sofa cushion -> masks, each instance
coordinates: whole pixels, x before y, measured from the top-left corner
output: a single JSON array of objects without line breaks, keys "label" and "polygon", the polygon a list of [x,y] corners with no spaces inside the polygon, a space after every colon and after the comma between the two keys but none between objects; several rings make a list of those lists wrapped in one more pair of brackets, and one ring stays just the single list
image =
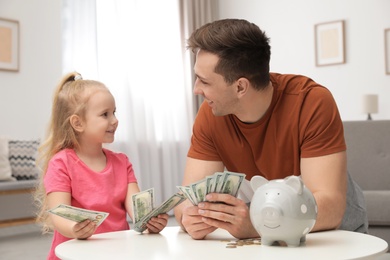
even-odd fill
[{"label": "sofa cushion", "polygon": [[390,190],[377,191],[376,190],[372,191],[363,191],[365,197],[367,212],[368,220],[370,226],[375,225],[390,225]]},{"label": "sofa cushion", "polygon": [[9,181],[16,180],[12,177],[12,173],[10,164],[9,159],[9,154],[8,139],[4,137],[0,137],[0,181]]},{"label": "sofa cushion", "polygon": [[390,120],[377,120],[373,121],[344,121],[344,130],[347,147],[347,157],[348,169],[354,179],[363,190],[390,190]]},{"label": "sofa cushion", "polygon": [[12,176],[19,180],[26,180],[37,179],[38,175],[38,169],[35,162],[37,154],[37,150],[40,142],[39,140],[9,140],[9,159],[11,167],[12,172]]}]

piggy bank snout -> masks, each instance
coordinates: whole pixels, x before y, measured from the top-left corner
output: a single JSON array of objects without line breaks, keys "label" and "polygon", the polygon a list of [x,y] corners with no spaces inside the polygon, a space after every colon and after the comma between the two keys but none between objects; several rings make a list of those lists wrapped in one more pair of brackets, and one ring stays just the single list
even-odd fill
[{"label": "piggy bank snout", "polygon": [[261,215],[265,225],[275,225],[280,223],[281,219],[283,214],[281,209],[279,207],[267,205],[261,209]]}]

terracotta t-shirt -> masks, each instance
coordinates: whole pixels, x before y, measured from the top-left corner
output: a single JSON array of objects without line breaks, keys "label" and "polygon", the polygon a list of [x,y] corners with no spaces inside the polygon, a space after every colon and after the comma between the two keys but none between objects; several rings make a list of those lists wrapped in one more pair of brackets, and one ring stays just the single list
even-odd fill
[{"label": "terracotta t-shirt", "polygon": [[300,175],[300,158],[318,157],[346,150],[342,123],[337,106],[332,95],[329,90],[315,82],[311,79],[300,75],[286,75],[271,73],[271,80],[274,90],[272,101],[270,106],[263,117],[257,122],[249,124],[241,122],[235,115],[214,116],[211,109],[206,102],[202,104],[194,123],[190,149],[187,157],[203,160],[214,161],[222,161],[229,171],[245,173],[248,180],[255,175],[261,175],[268,179],[284,178],[290,175]]}]

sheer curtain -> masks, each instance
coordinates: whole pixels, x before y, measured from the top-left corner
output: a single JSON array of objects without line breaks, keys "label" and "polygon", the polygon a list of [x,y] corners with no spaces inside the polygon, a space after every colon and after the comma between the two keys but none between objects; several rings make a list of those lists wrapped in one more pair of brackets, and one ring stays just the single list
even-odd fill
[{"label": "sheer curtain", "polygon": [[[201,26],[205,24],[214,21],[218,15],[216,13],[218,9],[218,1],[210,0],[179,0],[180,8],[180,14],[181,34],[183,38],[183,43],[185,43],[185,39],[188,39],[193,31]],[[193,68],[195,61],[194,54],[188,51],[189,52],[183,52],[183,56],[184,60],[183,66],[185,66],[185,75],[186,83],[192,85],[195,79]],[[193,109],[196,114],[200,106],[203,101],[203,97],[199,96],[193,96]],[[183,46],[183,51],[185,48]]]},{"label": "sheer curtain", "polygon": [[184,170],[186,156],[190,141],[192,124],[194,118],[192,84],[189,86],[185,79],[185,69],[183,55],[183,40],[180,30],[179,1],[115,0],[108,1],[102,0],[64,0],[63,9],[64,37],[63,41],[64,55],[63,63],[64,73],[76,70],[86,78],[99,80],[106,84],[113,94],[116,100],[119,125],[114,143],[109,145],[108,148],[126,153],[133,164],[141,190],[154,187],[156,203],[160,203],[177,191],[176,186],[181,184]]}]

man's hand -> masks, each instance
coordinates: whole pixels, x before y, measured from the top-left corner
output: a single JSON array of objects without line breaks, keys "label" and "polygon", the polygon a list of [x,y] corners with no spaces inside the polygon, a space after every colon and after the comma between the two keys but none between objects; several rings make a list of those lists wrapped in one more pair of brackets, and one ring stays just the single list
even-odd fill
[{"label": "man's hand", "polygon": [[195,206],[191,205],[184,208],[183,209],[182,219],[181,223],[184,228],[186,231],[192,238],[197,240],[204,239],[206,235],[216,230],[217,228],[209,225],[202,221],[202,216],[200,216],[198,212],[199,210],[197,206]]},{"label": "man's hand", "polygon": [[194,212],[194,215],[199,214],[199,221],[206,225],[227,230],[231,235],[239,239],[259,237],[259,235],[251,223],[248,207],[242,200],[228,194],[211,193],[206,196],[207,202],[201,202],[198,206],[198,212]]}]

